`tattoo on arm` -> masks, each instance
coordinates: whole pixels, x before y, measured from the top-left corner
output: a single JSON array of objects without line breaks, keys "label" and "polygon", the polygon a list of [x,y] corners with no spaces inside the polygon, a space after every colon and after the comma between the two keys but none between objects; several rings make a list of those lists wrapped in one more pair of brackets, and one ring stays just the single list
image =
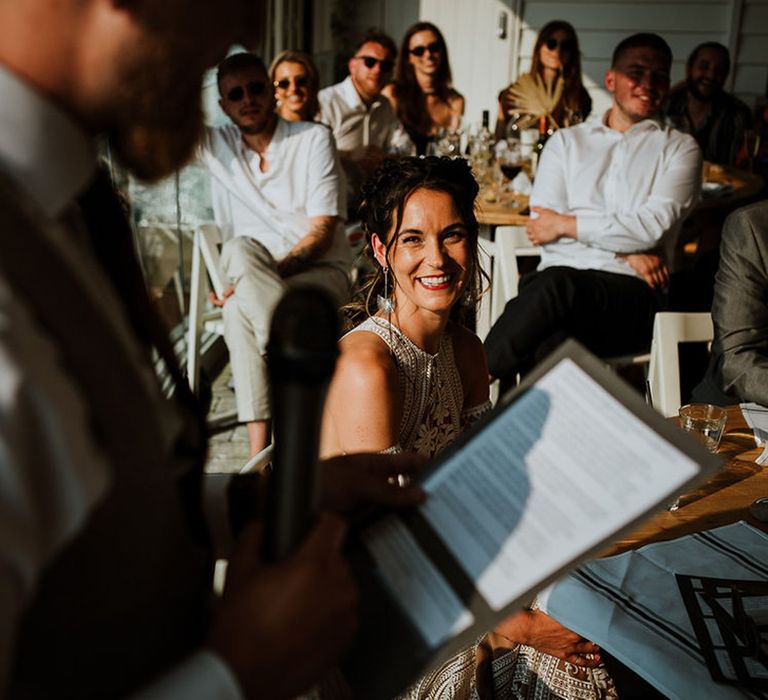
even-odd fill
[{"label": "tattoo on arm", "polygon": [[312,217],[310,230],[291,250],[278,264],[278,271],[283,278],[305,271],[330,248],[339,217],[331,216]]}]

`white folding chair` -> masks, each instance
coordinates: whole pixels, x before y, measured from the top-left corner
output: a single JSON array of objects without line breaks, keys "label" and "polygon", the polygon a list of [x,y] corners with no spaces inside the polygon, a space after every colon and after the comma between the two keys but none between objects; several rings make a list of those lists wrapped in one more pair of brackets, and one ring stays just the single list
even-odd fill
[{"label": "white folding chair", "polygon": [[187,372],[189,384],[193,392],[197,393],[199,389],[201,359],[207,349],[223,332],[221,309],[211,306],[208,297],[211,286],[217,296],[221,297],[226,287],[220,265],[219,245],[221,241],[221,232],[216,224],[202,224],[195,233],[191,270],[187,354]]},{"label": "white folding chair", "polygon": [[648,385],[653,406],[666,417],[677,415],[681,402],[679,351],[679,342],[710,342],[715,337],[710,313],[659,312],[655,317],[648,378]]},{"label": "white folding chair", "polygon": [[499,292],[497,301],[495,319],[500,315],[506,302],[518,295],[520,277],[518,263],[518,257],[540,256],[541,252],[539,247],[530,242],[524,226],[498,226],[495,233],[496,255],[497,288]]},{"label": "white folding chair", "polygon": [[274,443],[272,443],[266,447],[249,459],[247,463],[239,470],[241,474],[253,473],[254,472],[258,473],[263,472],[272,460],[274,448]]},{"label": "white folding chair", "polygon": [[540,256],[540,249],[528,240],[524,226],[495,226],[492,241],[485,237],[480,241],[481,255],[481,264],[491,278],[490,290],[481,301],[481,307],[478,313],[477,334],[483,340],[492,326],[502,313],[507,302],[518,295],[519,277],[518,257]]}]

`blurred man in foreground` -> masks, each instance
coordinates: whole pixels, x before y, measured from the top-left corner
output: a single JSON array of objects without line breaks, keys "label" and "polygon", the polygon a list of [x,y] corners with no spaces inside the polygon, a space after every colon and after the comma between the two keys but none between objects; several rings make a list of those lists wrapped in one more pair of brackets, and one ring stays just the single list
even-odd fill
[{"label": "blurred man in foreground", "polygon": [[702,382],[693,390],[694,401],[726,405],[742,402],[754,402],[768,407],[768,201],[764,200],[737,210],[726,219],[721,242],[719,267],[716,275],[712,315],[715,332],[710,365]]},{"label": "blurred man in foreground", "polygon": [[[141,178],[166,176],[189,157],[202,129],[201,76],[253,22],[244,10],[257,4],[243,0],[167,0],[0,0],[0,447],[0,687],[11,697],[118,697],[145,688],[151,697],[290,697],[307,688],[341,653],[355,629],[355,588],[339,551],[345,530],[338,516],[324,516],[296,556],[276,567],[259,562],[258,532],[249,527],[232,559],[232,574],[216,616],[210,616],[211,549],[201,507],[202,468],[205,450],[202,416],[180,375],[166,335],[148,299],[133,249],[130,230],[108,181],[97,171],[94,136],[108,134],[122,162]],[[361,488],[375,500],[401,499],[396,487],[385,487],[390,465],[365,459],[356,463],[333,463],[326,475],[326,505],[340,508]],[[173,400],[164,399],[152,370],[151,347],[164,359],[177,385]],[[350,488],[348,472],[368,474]]]}]

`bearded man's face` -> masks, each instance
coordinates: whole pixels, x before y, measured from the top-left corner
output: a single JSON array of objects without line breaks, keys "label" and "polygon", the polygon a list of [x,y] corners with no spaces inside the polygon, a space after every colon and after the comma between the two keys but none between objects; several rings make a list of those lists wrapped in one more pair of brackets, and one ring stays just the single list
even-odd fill
[{"label": "bearded man's face", "polygon": [[228,46],[242,38],[243,26],[253,26],[254,2],[246,0],[220,0],[214,3],[206,0],[128,0],[127,4],[137,26],[137,39],[117,58],[119,79],[112,89],[104,121],[108,126],[111,142],[121,162],[142,180],[156,180],[169,174],[188,161],[200,137],[203,125],[202,84],[205,71],[224,58]]}]

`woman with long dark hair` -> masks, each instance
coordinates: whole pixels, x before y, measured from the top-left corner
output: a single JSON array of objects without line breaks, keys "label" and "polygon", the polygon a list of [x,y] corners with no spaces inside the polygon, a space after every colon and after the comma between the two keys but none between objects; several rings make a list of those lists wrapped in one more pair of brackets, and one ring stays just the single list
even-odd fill
[{"label": "woman with long dark hair", "polygon": [[412,26],[404,36],[397,62],[395,82],[385,87],[382,92],[390,101],[406,131],[416,147],[417,153],[422,155],[426,152],[428,143],[443,129],[454,131],[458,129],[464,110],[464,97],[452,87],[452,77],[447,48],[443,35],[435,25],[429,22],[419,22]]},{"label": "woman with long dark hair", "polygon": [[426,157],[384,161],[364,187],[360,211],[373,271],[361,292],[359,302],[347,308],[350,321],[357,326],[340,341],[341,354],[327,399],[320,452],[324,456],[363,451],[415,451],[430,457],[452,442],[467,425],[490,407],[487,369],[481,342],[461,321],[478,304],[483,276],[478,259],[478,226],[473,209],[478,186],[465,159]]},{"label": "woman with long dark hair", "polygon": [[[480,340],[462,324],[462,318],[476,307],[484,277],[478,261],[478,224],[472,207],[479,188],[465,159],[428,157],[385,161],[365,186],[361,217],[374,270],[357,304],[351,307],[355,328],[340,341],[341,352],[326,402],[321,435],[322,457],[355,452],[415,452],[431,457],[456,440],[460,433],[490,409],[487,367]],[[611,680],[598,666],[600,660],[598,647],[536,609],[528,609],[510,616],[491,633],[415,684],[402,696],[411,700],[432,700],[449,695],[458,700],[493,700],[506,698],[605,700],[616,698]],[[509,654],[507,663],[496,663]]]},{"label": "woman with long dark hair", "polygon": [[585,120],[591,111],[592,101],[582,82],[580,53],[577,35],[572,25],[562,20],[548,22],[539,32],[533,52],[531,70],[501,92],[499,96],[499,111],[496,132],[497,138],[502,138],[511,119],[515,119],[521,128],[534,125],[541,116],[545,116],[549,127],[554,129],[570,126]]}]

